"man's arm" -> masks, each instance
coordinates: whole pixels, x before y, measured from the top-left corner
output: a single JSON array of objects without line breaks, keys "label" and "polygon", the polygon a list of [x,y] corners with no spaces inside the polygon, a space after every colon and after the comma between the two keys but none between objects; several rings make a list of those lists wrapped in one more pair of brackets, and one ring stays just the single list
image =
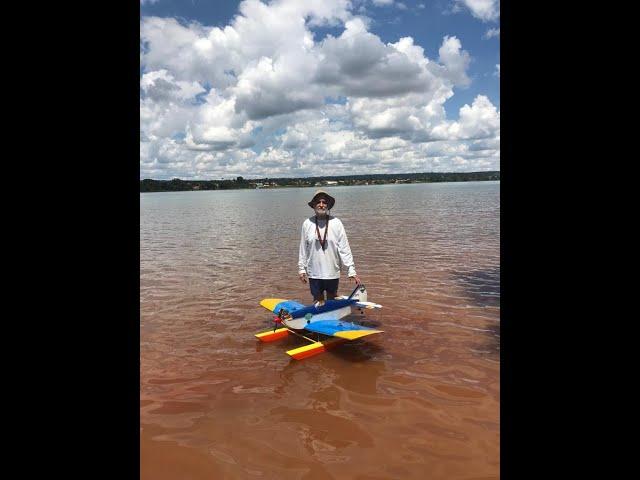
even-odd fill
[{"label": "man's arm", "polygon": [[301,236],[299,250],[298,272],[300,280],[304,283],[308,282],[307,281],[307,274],[306,269],[307,253],[304,223],[303,223],[301,231]]},{"label": "man's arm", "polygon": [[337,245],[338,251],[342,264],[348,269],[347,274],[350,280],[353,278],[357,284],[360,284],[360,280],[356,272],[352,253],[350,247],[345,229],[341,222],[337,238]]}]

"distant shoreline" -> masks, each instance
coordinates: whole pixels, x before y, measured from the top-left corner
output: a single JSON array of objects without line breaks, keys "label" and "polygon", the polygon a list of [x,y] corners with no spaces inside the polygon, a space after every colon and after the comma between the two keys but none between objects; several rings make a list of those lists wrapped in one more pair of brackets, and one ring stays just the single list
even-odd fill
[{"label": "distant shoreline", "polygon": [[483,181],[500,181],[500,171],[489,171],[487,172],[460,172],[389,174],[381,174],[287,178],[275,178],[245,179],[241,177],[228,180],[183,180],[179,179],[165,180],[144,179],[140,181],[140,193],[156,192],[218,190],[247,189],[268,189],[294,187],[337,186],[399,184]]}]

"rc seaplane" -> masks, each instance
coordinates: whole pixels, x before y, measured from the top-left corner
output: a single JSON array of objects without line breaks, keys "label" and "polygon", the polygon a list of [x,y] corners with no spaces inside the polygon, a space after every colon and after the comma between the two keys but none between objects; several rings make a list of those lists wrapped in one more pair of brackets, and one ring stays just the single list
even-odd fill
[{"label": "rc seaplane", "polygon": [[259,304],[277,315],[273,319],[274,325],[273,330],[266,331],[255,335],[261,342],[269,342],[279,340],[291,334],[301,337],[310,342],[310,344],[285,352],[297,361],[320,353],[339,344],[366,336],[384,332],[341,319],[351,314],[353,310],[363,313],[365,309],[381,309],[381,305],[367,301],[366,287],[360,283],[349,296],[340,296],[321,304],[317,302],[311,305],[305,305],[291,300],[272,298],[263,299]]}]

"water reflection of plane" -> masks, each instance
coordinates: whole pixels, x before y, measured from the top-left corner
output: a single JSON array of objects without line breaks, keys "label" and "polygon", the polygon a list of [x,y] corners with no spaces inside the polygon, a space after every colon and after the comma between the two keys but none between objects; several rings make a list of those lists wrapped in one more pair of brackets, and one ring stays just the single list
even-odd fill
[{"label": "water reflection of plane", "polygon": [[292,357],[298,360],[318,354],[336,345],[374,334],[384,332],[342,319],[352,313],[352,308],[362,312],[366,309],[380,309],[381,305],[367,301],[367,293],[364,285],[358,285],[348,297],[343,296],[327,301],[323,304],[304,305],[291,300],[270,298],[261,301],[260,305],[277,314],[274,318],[274,329],[254,335],[262,342],[269,342],[281,339],[291,334],[296,335],[310,342],[310,344],[285,352]]}]

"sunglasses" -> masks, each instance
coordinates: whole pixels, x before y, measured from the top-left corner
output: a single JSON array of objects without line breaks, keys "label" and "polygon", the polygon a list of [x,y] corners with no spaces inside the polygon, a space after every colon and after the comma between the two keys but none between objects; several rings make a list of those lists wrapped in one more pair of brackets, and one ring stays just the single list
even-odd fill
[{"label": "sunglasses", "polygon": [[322,203],[326,205],[328,204],[328,201],[324,200],[325,199],[321,199],[317,201],[316,200],[316,205]]}]

